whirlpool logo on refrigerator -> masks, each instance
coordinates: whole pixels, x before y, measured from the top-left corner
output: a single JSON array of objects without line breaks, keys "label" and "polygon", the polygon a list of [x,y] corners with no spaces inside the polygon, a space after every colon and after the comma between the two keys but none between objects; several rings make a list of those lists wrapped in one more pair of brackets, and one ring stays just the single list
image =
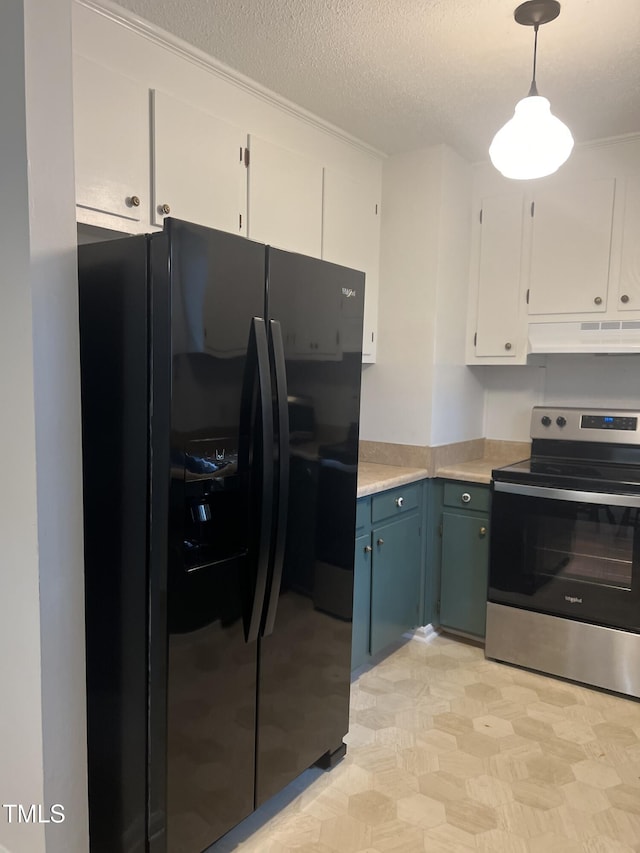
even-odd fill
[{"label": "whirlpool logo on refrigerator", "polygon": [[355,297],[356,295],[356,290],[351,288],[343,287],[342,288],[342,295],[346,297],[347,298]]}]

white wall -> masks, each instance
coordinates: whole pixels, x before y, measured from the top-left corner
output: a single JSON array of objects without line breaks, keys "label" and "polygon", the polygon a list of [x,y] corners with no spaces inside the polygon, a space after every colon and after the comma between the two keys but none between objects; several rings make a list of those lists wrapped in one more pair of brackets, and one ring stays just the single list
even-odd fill
[{"label": "white wall", "polygon": [[473,368],[485,390],[485,434],[488,438],[525,441],[529,439],[531,407],[542,404],[599,407],[640,408],[640,355],[609,355],[576,354],[535,357],[536,364],[526,366]]},{"label": "white wall", "polygon": [[1,551],[0,641],[2,650],[0,721],[0,793],[2,802],[49,805],[60,802],[65,808],[65,823],[42,825],[8,823],[5,809],[0,814],[0,842],[14,853],[84,853],[88,850],[86,787],[83,585],[77,307],[72,123],[70,11],[68,0],[10,0],[0,8],[0,169],[1,181],[0,242],[4,276],[0,290],[0,368],[3,396],[0,438],[3,449],[3,489],[0,497]]},{"label": "white wall", "polygon": [[387,158],[383,166],[377,363],[362,369],[361,439],[423,446],[429,444],[431,412],[431,386],[433,362],[440,186],[440,152],[437,147]]},{"label": "white wall", "polygon": [[464,351],[470,239],[471,167],[448,146],[439,146],[390,157],[383,165],[380,278],[377,364],[364,368],[361,437],[368,440],[422,446],[448,443],[482,437],[483,389],[475,374],[464,365]]},{"label": "white wall", "polygon": [[484,390],[476,375],[465,364],[465,346],[471,224],[471,206],[472,172],[470,165],[452,149],[441,145],[441,179],[439,229],[438,236],[434,363],[432,383],[432,409],[430,439],[429,443],[434,446],[483,437]]},{"label": "white wall", "polygon": [[[0,682],[3,697],[0,706],[0,794],[2,803],[42,803],[44,782],[43,765],[39,612],[34,392],[33,381],[28,193],[24,75],[24,18],[22,1],[10,0],[0,9],[0,198],[0,256],[2,260],[2,285],[0,289],[0,362],[3,413],[0,419],[0,445],[3,449],[2,486],[0,493],[0,533],[2,594],[0,598]],[[37,853],[44,850],[44,827],[20,828],[8,825],[6,811],[0,810],[0,842],[16,853]]]}]

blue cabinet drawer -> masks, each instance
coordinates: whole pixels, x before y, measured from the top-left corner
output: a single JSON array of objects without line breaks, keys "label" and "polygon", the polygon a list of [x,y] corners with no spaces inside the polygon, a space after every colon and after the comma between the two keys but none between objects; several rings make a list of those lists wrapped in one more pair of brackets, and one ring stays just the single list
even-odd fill
[{"label": "blue cabinet drawer", "polygon": [[488,512],[490,507],[490,491],[488,486],[457,482],[445,482],[443,502],[445,506],[459,508],[484,512]]},{"label": "blue cabinet drawer", "polygon": [[356,505],[356,531],[371,525],[371,501],[370,497],[365,497],[357,500]]},{"label": "blue cabinet drawer", "polygon": [[415,482],[377,494],[372,497],[372,521],[375,522],[401,515],[416,509],[420,504],[420,496],[422,488],[422,482]]}]

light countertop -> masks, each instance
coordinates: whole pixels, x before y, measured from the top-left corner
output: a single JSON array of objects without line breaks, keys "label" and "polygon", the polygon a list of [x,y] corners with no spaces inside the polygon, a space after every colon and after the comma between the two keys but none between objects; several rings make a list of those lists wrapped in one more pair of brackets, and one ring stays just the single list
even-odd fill
[{"label": "light countertop", "polygon": [[429,473],[427,469],[366,462],[360,462],[358,468],[358,481],[357,498],[362,497],[429,477]]},{"label": "light countertop", "polygon": [[506,465],[504,460],[481,458],[480,459],[472,460],[442,467],[437,470],[435,476],[447,479],[451,479],[478,483],[489,484],[492,478],[491,475],[493,469]]},{"label": "light countertop", "polygon": [[504,449],[499,447],[497,453],[490,453],[480,458],[446,465],[437,468],[434,476],[470,482],[490,484],[493,470],[529,458],[529,448],[523,444],[518,447],[515,443],[510,445],[505,444]]},{"label": "light countertop", "polygon": [[[400,446],[382,445],[384,452],[383,461],[370,462],[360,461],[358,476],[358,498],[426,478],[435,477],[490,485],[493,470],[530,457],[530,444],[526,442],[516,442],[484,439],[477,441],[431,448],[430,453],[426,454],[424,464],[429,467],[412,467],[404,465],[387,464],[387,460],[394,462],[394,455],[401,456],[404,448]],[[461,450],[474,458],[460,462]]]}]

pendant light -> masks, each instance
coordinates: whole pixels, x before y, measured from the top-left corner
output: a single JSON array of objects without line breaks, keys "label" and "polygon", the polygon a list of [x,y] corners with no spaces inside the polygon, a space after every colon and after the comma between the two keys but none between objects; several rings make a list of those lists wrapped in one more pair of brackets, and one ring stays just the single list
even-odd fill
[{"label": "pendant light", "polygon": [[517,102],[514,115],[494,136],[489,152],[492,163],[505,177],[520,180],[539,178],[554,173],[568,158],[575,143],[568,127],[550,112],[550,101],[538,94],[535,77],[536,69],[538,27],[555,19],[560,14],[560,3],[555,0],[528,0],[515,9],[514,18],[518,24],[534,27],[533,77],[528,96]]}]

